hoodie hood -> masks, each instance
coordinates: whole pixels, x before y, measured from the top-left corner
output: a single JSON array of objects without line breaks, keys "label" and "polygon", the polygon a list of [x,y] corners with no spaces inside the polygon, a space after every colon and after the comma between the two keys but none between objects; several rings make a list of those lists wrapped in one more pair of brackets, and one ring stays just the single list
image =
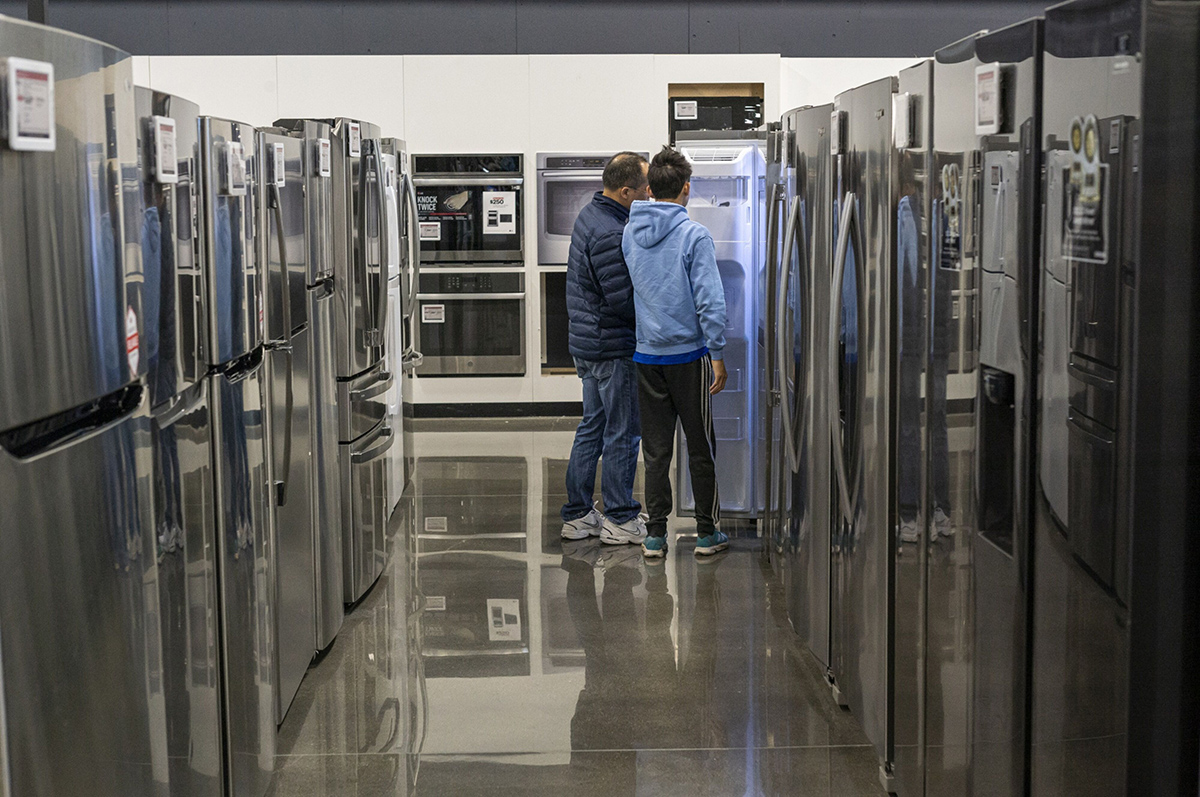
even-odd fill
[{"label": "hoodie hood", "polygon": [[672,232],[689,218],[685,207],[672,202],[638,201],[633,202],[626,231],[640,247],[651,248],[656,246]]}]

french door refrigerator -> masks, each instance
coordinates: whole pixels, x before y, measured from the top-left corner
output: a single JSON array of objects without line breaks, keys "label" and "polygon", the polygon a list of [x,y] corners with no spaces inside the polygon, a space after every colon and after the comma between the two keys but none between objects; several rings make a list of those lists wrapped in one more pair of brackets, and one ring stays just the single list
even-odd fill
[{"label": "french door refrigerator", "polygon": [[799,108],[784,114],[782,121],[783,186],[780,219],[782,237],[768,279],[774,279],[775,321],[769,332],[776,386],[779,429],[777,447],[770,459],[780,515],[776,546],[789,616],[794,630],[825,668],[829,666],[831,460],[828,409],[829,304],[832,252],[832,199],[829,132],[833,105]]},{"label": "french door refrigerator", "polygon": [[[388,239],[384,161],[377,125],[345,118],[330,119],[330,168],[332,191],[334,287],[334,331],[339,417],[339,465],[342,500],[343,568],[343,601],[349,605],[358,601],[378,578],[386,559],[386,526],[387,456],[396,436],[388,420],[387,395],[395,378],[385,362],[388,303]],[[306,120],[280,120],[276,125],[293,130],[301,129]]]},{"label": "french door refrigerator", "polygon": [[155,529],[158,536],[164,684],[172,795],[220,796],[223,789],[216,500],[213,469],[214,426],[210,421],[210,387],[205,356],[208,328],[202,262],[197,246],[198,150],[198,106],[179,97],[138,87],[135,96],[141,176],[141,239],[144,276],[143,309],[155,472]]},{"label": "french door refrigerator", "polygon": [[[298,148],[291,146],[292,173],[286,177],[284,191],[292,200],[286,204],[285,227],[303,224],[303,251],[298,250],[299,240],[288,245],[289,266],[293,266],[292,253],[305,267],[303,279],[307,328],[308,364],[299,364],[294,350],[291,357],[293,367],[308,368],[305,378],[294,380],[294,401],[307,401],[309,443],[311,451],[307,488],[311,505],[312,556],[313,566],[311,573],[315,603],[313,651],[323,651],[331,645],[343,623],[345,608],[343,600],[343,520],[339,460],[339,418],[337,368],[335,352],[335,293],[333,219],[335,211],[332,172],[332,145],[330,124],[321,121],[301,120],[268,130],[271,134],[282,133],[294,139]],[[300,279],[299,268],[291,268],[293,307],[298,300],[294,283]],[[303,186],[298,199],[290,187],[297,179]],[[296,662],[301,654],[297,638]],[[265,245],[278,247],[271,238]]]},{"label": "french door refrigerator", "polygon": [[898,81],[891,76],[838,95],[830,119],[831,184],[835,213],[833,268],[829,300],[831,316],[826,363],[829,370],[830,429],[835,479],[831,573],[831,615],[830,670],[837,698],[852,710],[877,752],[884,781],[892,760],[892,700],[893,570],[896,548],[893,536],[892,498],[895,482],[892,390],[894,332],[890,317],[897,293],[891,269],[895,235],[896,180],[892,143],[892,104]]},{"label": "french door refrigerator", "polygon": [[0,17],[0,56],[8,83],[5,136],[0,146],[0,229],[0,463],[0,727],[0,794],[165,794],[168,786],[157,553],[153,504],[153,450],[142,344],[145,328],[132,59],[128,54],[90,39],[17,20]]},{"label": "french door refrigerator", "polygon": [[199,120],[198,166],[200,177],[199,200],[205,275],[206,355],[214,447],[218,597],[221,644],[222,699],[227,792],[239,795],[263,794],[273,769],[276,732],[276,652],[272,599],[275,557],[271,547],[272,493],[269,453],[269,408],[264,401],[265,392],[263,276],[256,246],[253,196],[256,173],[255,128],[241,123],[202,115]]},{"label": "french door refrigerator", "polygon": [[397,441],[389,453],[388,464],[389,469],[386,514],[391,517],[411,476],[405,463],[410,456],[411,434],[406,427],[403,410],[403,376],[412,372],[417,365],[415,353],[409,350],[405,328],[410,324],[419,276],[419,239],[417,227],[417,207],[405,141],[386,137],[381,143],[385,168],[386,203],[389,239],[388,254],[388,290],[387,345],[386,360],[395,380],[388,394],[388,418]]},{"label": "french door refrigerator", "polygon": [[317,648],[317,530],[314,511],[317,486],[314,475],[321,462],[314,458],[312,405],[310,396],[315,329],[309,324],[309,288],[312,278],[307,180],[318,155],[309,142],[271,130],[260,130],[257,137],[258,174],[255,183],[259,255],[265,316],[265,402],[270,418],[269,451],[273,476],[271,496],[275,515],[273,545],[276,570],[272,584],[277,653],[275,660],[278,690],[275,722],[282,722]]},{"label": "french door refrigerator", "polygon": [[[1151,652],[1131,649],[1130,533],[1176,534],[1171,527],[1148,527],[1135,520],[1131,485],[1137,463],[1155,458],[1157,451],[1135,447],[1134,379],[1157,379],[1159,352],[1151,355],[1152,368],[1139,373],[1134,321],[1142,272],[1138,237],[1142,196],[1154,177],[1140,174],[1144,86],[1151,86],[1151,75],[1143,73],[1143,3],[1088,1],[1049,8],[1045,15],[1044,80],[1041,106],[1045,171],[1045,217],[1041,302],[1040,359],[1034,584],[1032,743],[1032,794],[1101,795],[1126,793],[1127,728],[1130,718],[1129,686],[1138,659],[1156,660]],[[1196,9],[1173,15],[1194,37]],[[1178,90],[1195,90],[1194,76]],[[1165,144],[1168,131],[1154,131]],[[1170,348],[1183,342],[1159,341]]]}]

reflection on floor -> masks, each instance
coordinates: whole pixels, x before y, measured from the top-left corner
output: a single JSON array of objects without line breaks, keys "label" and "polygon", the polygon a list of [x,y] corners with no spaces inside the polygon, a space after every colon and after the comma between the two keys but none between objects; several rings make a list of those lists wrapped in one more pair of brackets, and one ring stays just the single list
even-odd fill
[{"label": "reflection on floor", "polygon": [[646,564],[635,546],[605,547],[594,539],[565,544],[558,535],[572,431],[467,428],[453,422],[426,423],[416,436],[417,475],[394,520],[393,557],[381,580],[352,612],[332,649],[311,669],[281,729],[273,795],[673,795],[880,795],[875,755],[852,716],[835,705],[819,668],[788,628],[781,585],[762,561],[756,539],[736,538],[730,551],[702,561],[693,556],[692,521],[672,518],[672,547],[665,562]]}]

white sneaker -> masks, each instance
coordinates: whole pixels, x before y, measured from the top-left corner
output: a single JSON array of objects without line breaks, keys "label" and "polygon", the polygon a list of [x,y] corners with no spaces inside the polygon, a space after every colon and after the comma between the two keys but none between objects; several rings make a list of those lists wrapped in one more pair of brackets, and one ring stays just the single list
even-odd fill
[{"label": "white sneaker", "polygon": [[614,545],[625,544],[635,544],[639,545],[644,542],[648,535],[646,527],[647,515],[641,514],[624,523],[618,524],[606,517],[603,522],[603,527],[600,533],[601,542]]},{"label": "white sneaker", "polygon": [[578,519],[564,523],[561,530],[562,539],[575,540],[585,539],[590,536],[597,536],[601,534],[601,528],[605,521],[604,516],[597,510],[593,508],[588,515]]},{"label": "white sneaker", "polygon": [[936,507],[933,518],[935,539],[939,536],[947,537],[953,535],[954,529],[952,521],[941,507]]}]

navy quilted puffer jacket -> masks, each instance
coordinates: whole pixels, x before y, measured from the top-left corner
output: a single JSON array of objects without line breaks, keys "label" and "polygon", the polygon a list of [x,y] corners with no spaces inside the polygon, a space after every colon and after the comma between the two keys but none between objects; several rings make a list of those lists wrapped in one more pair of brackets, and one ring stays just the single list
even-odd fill
[{"label": "navy quilted puffer jacket", "polygon": [[633,356],[636,347],[635,312],[632,286],[622,251],[622,238],[629,211],[619,203],[597,192],[590,203],[581,210],[573,229],[567,270],[566,295],[569,326],[569,350],[572,356],[587,360],[604,360]]}]

